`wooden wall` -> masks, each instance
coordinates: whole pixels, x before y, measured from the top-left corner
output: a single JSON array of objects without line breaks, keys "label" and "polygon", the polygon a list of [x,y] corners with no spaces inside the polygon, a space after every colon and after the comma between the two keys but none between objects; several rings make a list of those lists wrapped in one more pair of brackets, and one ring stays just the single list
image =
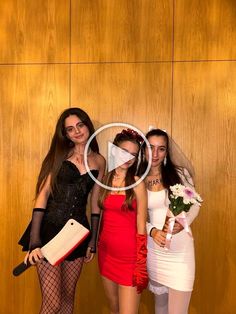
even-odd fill
[{"label": "wooden wall", "polygon": [[[235,160],[236,132],[236,8],[234,0],[50,0],[1,0],[0,5],[0,160],[0,239],[1,243],[0,258],[1,266],[0,313],[9,314],[38,313],[41,297],[35,269],[31,269],[17,279],[12,276],[12,269],[24,256],[17,242],[31,216],[36,178],[42,160],[48,148],[57,117],[64,108],[77,105],[88,112],[97,127],[109,122],[125,122],[133,124],[145,132],[149,125],[156,125],[169,131],[195,165],[197,189],[204,199],[200,215],[193,225],[195,238],[197,267],[196,278],[189,314],[233,314],[235,310],[234,284],[236,280],[236,207],[234,199],[236,182]],[[89,314],[109,314],[95,260],[84,268],[77,290],[75,313]],[[141,300],[140,314],[154,314],[152,294],[145,290]]]}]

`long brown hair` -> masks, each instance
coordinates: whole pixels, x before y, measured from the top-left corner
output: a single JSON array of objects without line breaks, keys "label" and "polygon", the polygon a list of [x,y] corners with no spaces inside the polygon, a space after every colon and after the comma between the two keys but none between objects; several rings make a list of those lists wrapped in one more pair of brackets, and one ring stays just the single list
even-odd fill
[{"label": "long brown hair", "polygon": [[[113,142],[114,145],[119,146],[122,142],[129,141],[136,144],[140,150],[141,145],[142,137],[139,136],[139,134],[132,130],[127,129],[129,130],[124,130],[120,133],[117,134]],[[128,168],[125,179],[125,186],[129,186],[135,183],[135,176],[137,171],[138,159],[137,157],[136,159],[132,166]],[[133,210],[132,206],[132,202],[135,196],[133,188],[131,188],[124,191],[126,196],[125,201],[122,207],[124,209],[126,209]],[[102,188],[101,188],[99,197],[98,202],[99,208],[103,209],[104,200],[110,192],[108,189]],[[114,177],[115,172],[115,168],[113,170],[106,174],[103,179],[103,184],[110,187],[112,186],[112,181]]]},{"label": "long brown hair", "polygon": [[[59,170],[64,160],[67,159],[69,153],[74,146],[73,142],[67,138],[66,134],[65,125],[65,119],[72,115],[76,115],[88,128],[90,137],[95,131],[94,127],[87,113],[79,108],[70,108],[63,111],[58,119],[53,137],[51,143],[49,150],[44,160],[43,160],[36,187],[36,195],[38,194],[45,182],[49,174],[51,175],[51,190],[53,191],[55,185],[55,181]],[[90,144],[90,147],[94,152],[99,153],[99,149],[97,141],[95,137],[94,137]]]}]

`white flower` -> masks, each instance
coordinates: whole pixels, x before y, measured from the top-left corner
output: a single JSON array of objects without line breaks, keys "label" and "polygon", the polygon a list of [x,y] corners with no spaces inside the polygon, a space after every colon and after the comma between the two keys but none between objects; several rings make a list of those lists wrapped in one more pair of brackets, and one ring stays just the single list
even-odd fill
[{"label": "white flower", "polygon": [[198,203],[199,201],[199,203],[203,201],[199,194],[198,193],[194,193],[196,194],[196,199]]},{"label": "white flower", "polygon": [[190,201],[190,203],[195,204],[197,203],[197,200],[194,198],[193,197]]},{"label": "white flower", "polygon": [[190,199],[183,198],[183,202],[184,204],[188,204],[192,203],[190,200]]},{"label": "white flower", "polygon": [[170,186],[170,189],[175,197],[175,198],[179,197],[183,197],[184,196],[183,192],[185,187],[184,186],[180,184],[177,184],[173,186]]}]

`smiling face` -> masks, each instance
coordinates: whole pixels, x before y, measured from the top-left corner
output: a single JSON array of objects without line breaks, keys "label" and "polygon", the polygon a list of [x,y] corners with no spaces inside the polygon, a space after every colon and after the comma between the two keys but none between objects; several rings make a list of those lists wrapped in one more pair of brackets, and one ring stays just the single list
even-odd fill
[{"label": "smiling face", "polygon": [[68,139],[69,139],[76,144],[86,144],[89,138],[89,130],[87,126],[79,119],[77,115],[69,115],[65,120],[64,127],[65,125],[66,135]]},{"label": "smiling face", "polygon": [[[127,140],[128,141],[122,141],[122,142],[118,144],[119,148],[120,148],[124,151],[124,155],[126,151],[127,152],[132,155],[134,156],[134,158],[126,162],[120,166],[120,168],[125,169],[127,169],[133,165],[136,160],[138,156],[139,151],[139,147],[138,144],[135,143]],[[122,152],[121,151],[121,155],[118,157],[121,161],[123,157],[124,159],[124,156],[122,156]]]},{"label": "smiling face", "polygon": [[[153,136],[148,137],[148,140],[150,144],[152,153],[152,162],[151,167],[160,167],[160,166],[167,154],[167,143],[165,137],[163,136],[151,135]],[[149,155],[148,150],[146,147],[145,152],[145,157],[147,161],[149,157]]]}]

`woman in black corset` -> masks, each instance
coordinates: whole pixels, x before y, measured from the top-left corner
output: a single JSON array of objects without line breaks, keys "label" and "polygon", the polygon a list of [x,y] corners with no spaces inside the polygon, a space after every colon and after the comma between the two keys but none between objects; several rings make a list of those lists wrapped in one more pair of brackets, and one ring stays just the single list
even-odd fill
[{"label": "woman in black corset", "polygon": [[[89,138],[94,132],[94,127],[88,115],[82,110],[78,108],[69,108],[62,113],[57,122],[56,128],[49,151],[44,159],[38,179],[36,189],[35,207],[33,210],[32,220],[30,226],[19,242],[27,252],[25,262],[28,260],[31,264],[36,264],[42,293],[42,303],[40,313],[64,313],[69,314],[73,312],[74,299],[76,284],[80,275],[83,263],[91,261],[96,250],[96,243],[97,231],[99,223],[99,209],[97,205],[97,199],[99,187],[94,182],[87,172],[84,162],[84,152],[85,146]],[[73,218],[89,229],[89,225],[86,213],[86,207],[88,195],[91,190],[91,206],[92,210],[91,219],[91,236],[85,240],[61,263],[57,266],[53,266],[43,258],[40,248],[55,236],[62,228],[69,219]],[[97,141],[94,137],[89,146],[87,154],[87,163],[94,177],[101,181],[104,172],[105,164],[104,158],[100,155]]]}]

